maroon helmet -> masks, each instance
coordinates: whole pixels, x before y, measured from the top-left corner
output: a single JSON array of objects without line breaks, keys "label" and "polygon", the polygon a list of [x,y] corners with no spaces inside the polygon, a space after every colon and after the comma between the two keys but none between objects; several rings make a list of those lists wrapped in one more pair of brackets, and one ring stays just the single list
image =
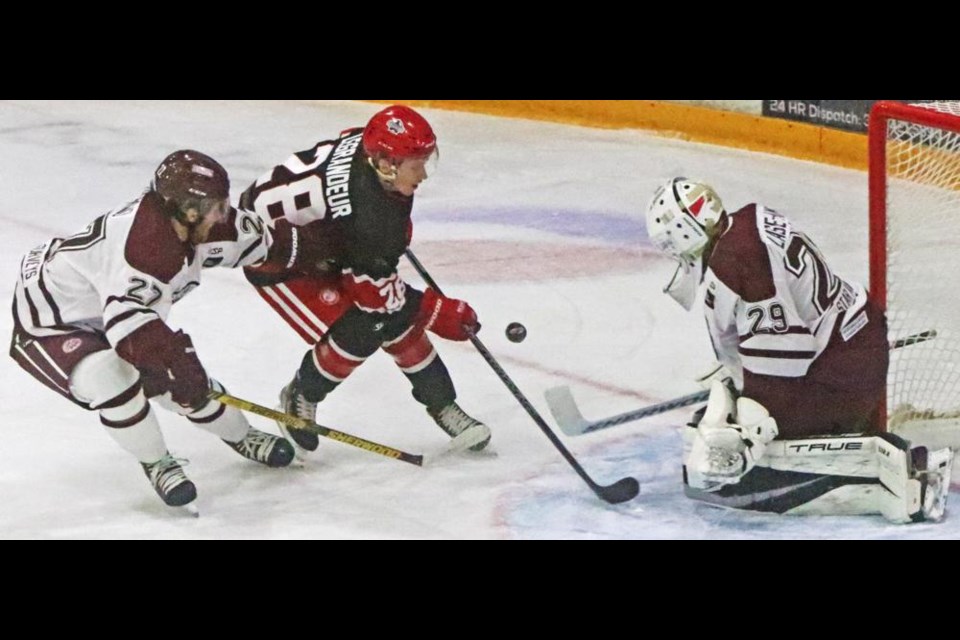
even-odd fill
[{"label": "maroon helmet", "polygon": [[430,125],[419,113],[408,107],[400,105],[393,105],[377,113],[370,119],[363,132],[362,142],[365,153],[373,159],[384,157],[401,161],[408,158],[422,158],[430,156],[436,148],[436,137]]},{"label": "maroon helmet", "polygon": [[223,199],[229,197],[229,179],[226,170],[214,159],[202,153],[192,150],[178,150],[166,157],[156,170],[152,187],[163,199],[180,205],[191,200],[199,200],[209,198]]}]

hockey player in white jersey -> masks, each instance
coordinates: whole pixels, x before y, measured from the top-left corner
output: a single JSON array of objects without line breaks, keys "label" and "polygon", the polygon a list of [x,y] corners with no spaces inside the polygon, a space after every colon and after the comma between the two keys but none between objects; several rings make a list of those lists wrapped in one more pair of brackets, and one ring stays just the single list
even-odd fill
[{"label": "hockey player in white jersey", "polygon": [[101,423],[120,446],[137,458],[163,502],[174,507],[188,504],[196,498],[196,488],[183,472],[181,461],[170,454],[149,400],[154,397],[162,407],[184,415],[193,424],[218,436],[243,457],[274,467],[287,466],[295,452],[285,439],[252,428],[239,410],[208,400],[209,388],[223,389],[218,382],[209,378],[186,333],[170,330],[165,320],[172,305],[199,285],[202,269],[215,266],[238,267],[271,261],[286,264],[305,258],[309,243],[289,235],[272,235],[257,218],[230,208],[228,172],[212,158],[190,149],[173,152],[158,167],[150,187],[135,199],[95,219],[83,231],[67,238],[55,238],[29,251],[22,261],[13,307],[14,330],[10,353],[19,365],[45,385],[85,409],[98,411]]},{"label": "hockey player in white jersey", "polygon": [[653,244],[680,263],[665,291],[689,311],[701,291],[710,338],[719,361],[707,406],[687,430],[684,466],[685,491],[690,497],[724,506],[781,513],[881,513],[897,523],[940,518],[946,505],[952,450],[928,451],[886,433],[878,422],[890,357],[884,311],[872,302],[863,286],[835,276],[815,244],[782,214],[755,203],[728,214],[716,192],[704,183],[675,177],[657,189],[646,211],[647,230]]}]

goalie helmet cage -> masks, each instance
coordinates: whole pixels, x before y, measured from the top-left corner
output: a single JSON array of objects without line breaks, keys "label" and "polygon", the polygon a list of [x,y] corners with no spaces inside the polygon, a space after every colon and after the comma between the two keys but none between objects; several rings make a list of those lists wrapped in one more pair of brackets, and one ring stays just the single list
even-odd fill
[{"label": "goalie helmet cage", "polygon": [[871,109],[869,131],[870,288],[872,296],[887,312],[890,339],[934,329],[938,338],[892,351],[881,423],[888,431],[910,420],[940,420],[960,425],[960,234],[957,230],[960,219],[960,102],[934,102],[916,105],[880,100]]}]

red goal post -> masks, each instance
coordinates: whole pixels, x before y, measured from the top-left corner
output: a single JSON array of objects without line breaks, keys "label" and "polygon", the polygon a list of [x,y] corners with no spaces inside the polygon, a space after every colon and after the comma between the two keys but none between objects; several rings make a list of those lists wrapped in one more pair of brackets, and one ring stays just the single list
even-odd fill
[{"label": "red goal post", "polygon": [[937,338],[892,351],[882,423],[890,430],[914,420],[960,427],[960,102],[936,102],[914,105],[880,100],[871,109],[868,138],[869,158],[870,290],[873,298],[887,311],[890,340],[931,330],[937,331]]}]

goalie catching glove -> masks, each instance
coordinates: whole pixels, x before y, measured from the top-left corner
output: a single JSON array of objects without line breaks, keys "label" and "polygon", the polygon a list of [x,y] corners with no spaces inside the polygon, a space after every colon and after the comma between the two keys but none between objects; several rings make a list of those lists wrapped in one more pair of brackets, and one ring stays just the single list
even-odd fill
[{"label": "goalie catching glove", "polygon": [[688,471],[696,473],[719,486],[737,482],[745,474],[751,470],[762,457],[767,446],[779,434],[776,421],[762,405],[751,399],[743,397],[735,400],[733,391],[724,383],[714,379],[711,385],[711,391],[706,410],[698,426],[687,461]]}]

